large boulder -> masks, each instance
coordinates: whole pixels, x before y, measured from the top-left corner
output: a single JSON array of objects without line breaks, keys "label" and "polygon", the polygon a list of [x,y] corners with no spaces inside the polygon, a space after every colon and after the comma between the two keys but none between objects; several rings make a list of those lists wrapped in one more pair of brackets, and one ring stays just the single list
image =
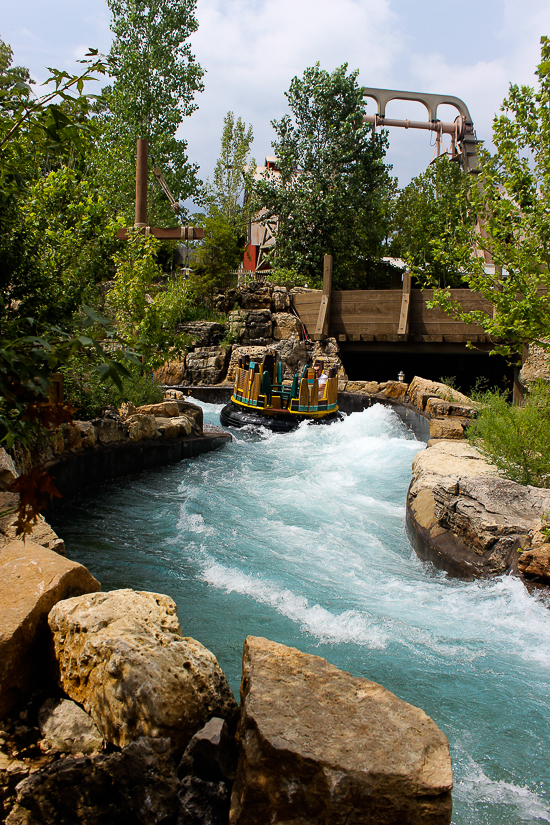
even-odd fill
[{"label": "large boulder", "polygon": [[0,553],[0,719],[26,694],[51,677],[47,658],[50,636],[47,623],[47,616],[52,607],[62,599],[99,590],[101,586],[85,567],[67,559],[55,552],[28,541],[15,541],[3,547]]},{"label": "large boulder", "polygon": [[63,758],[36,772],[19,784],[16,803],[6,820],[6,825],[95,825],[159,825],[176,820],[178,802],[176,795],[178,784],[169,752],[169,743],[165,740],[140,739],[124,748],[121,753],[101,754],[79,758]]},{"label": "large boulder", "polygon": [[125,422],[127,429],[128,437],[133,441],[137,441],[151,439],[157,437],[157,426],[155,416],[150,414],[137,413],[128,417]]},{"label": "large boulder", "polygon": [[413,476],[407,497],[407,518],[411,539],[419,555],[430,560],[451,574],[469,577],[483,577],[499,575],[508,571],[517,572],[519,555],[519,570],[528,577],[544,581],[544,551],[535,549],[546,542],[540,521],[550,510],[550,491],[518,484],[498,477],[497,469],[486,461],[478,450],[464,441],[439,441],[414,457]]},{"label": "large boulder", "polygon": [[210,385],[219,383],[224,379],[231,352],[231,347],[224,348],[220,347],[214,347],[210,348],[197,348],[186,356],[185,382],[193,386],[205,384]]},{"label": "large boulder", "polygon": [[452,770],[447,738],[423,711],[404,702],[378,684],[341,671],[323,659],[264,639],[248,637],[244,645],[241,691],[242,704],[238,733],[240,754],[229,819],[231,825],[265,825],[269,823],[332,825],[391,825],[433,825],[451,822]]},{"label": "large boulder", "polygon": [[527,579],[531,579],[539,583],[550,584],[550,544],[546,542],[532,547],[526,551],[521,553],[518,560],[518,566],[520,571]]},{"label": "large boulder", "polygon": [[485,476],[470,477],[446,476],[432,489],[435,504],[434,513],[439,525],[453,534],[458,540],[462,540],[477,558],[471,559],[472,572],[476,575],[490,576],[504,573],[514,566],[518,558],[518,551],[529,547],[529,533],[537,529],[544,514],[550,512],[550,490],[521,485],[505,479]]},{"label": "large boulder", "polygon": [[345,388],[346,392],[349,392],[359,394],[377,394],[380,390],[380,384],[375,381],[348,381]]},{"label": "large boulder", "polygon": [[152,593],[121,590],[66,600],[51,611],[49,618],[59,670],[59,683],[68,696],[83,706],[93,719],[104,738],[113,744],[122,747],[142,736],[170,738],[172,751],[182,751],[192,736],[213,716],[232,719],[237,706],[214,655],[195,640],[183,637],[178,621],[174,601],[167,596]]}]

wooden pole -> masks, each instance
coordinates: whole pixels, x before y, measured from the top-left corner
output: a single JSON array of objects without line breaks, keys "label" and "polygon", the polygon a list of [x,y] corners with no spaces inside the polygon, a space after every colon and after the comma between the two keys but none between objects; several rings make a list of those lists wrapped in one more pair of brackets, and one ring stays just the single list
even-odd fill
[{"label": "wooden pole", "polygon": [[326,339],[328,335],[329,322],[330,318],[330,298],[332,283],[332,267],[333,259],[331,255],[324,255],[323,278],[323,291],[315,330],[313,337],[313,341],[321,341]]},{"label": "wooden pole", "polygon": [[136,169],[136,188],[135,211],[135,227],[144,228],[147,226],[147,195],[148,161],[148,143],[147,139],[140,138],[137,142]]}]

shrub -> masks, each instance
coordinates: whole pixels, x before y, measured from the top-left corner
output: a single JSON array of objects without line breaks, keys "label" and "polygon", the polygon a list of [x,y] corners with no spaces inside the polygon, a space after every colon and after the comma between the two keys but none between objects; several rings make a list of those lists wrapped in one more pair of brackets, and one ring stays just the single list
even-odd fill
[{"label": "shrub", "polygon": [[137,368],[132,368],[132,378],[122,378],[122,389],[118,388],[114,383],[102,381],[89,354],[84,358],[75,355],[61,370],[64,381],[64,393],[66,401],[76,409],[75,417],[81,420],[90,420],[99,416],[106,407],[110,406],[118,409],[123,402],[130,402],[137,407],[145,404],[156,403],[162,401],[162,391],[151,375],[145,373]]},{"label": "shrub", "polygon": [[494,389],[485,394],[481,400],[483,405],[479,416],[468,429],[468,438],[498,469],[503,476],[518,483],[550,488],[550,387],[543,382],[537,382],[522,405],[513,406],[508,403],[506,394]]}]

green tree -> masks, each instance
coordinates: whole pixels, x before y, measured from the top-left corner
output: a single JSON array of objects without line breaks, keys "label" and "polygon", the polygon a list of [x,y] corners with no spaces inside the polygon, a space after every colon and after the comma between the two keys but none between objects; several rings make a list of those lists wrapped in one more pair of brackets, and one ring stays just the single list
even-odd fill
[{"label": "green tree", "polygon": [[256,206],[267,208],[263,220],[278,219],[274,260],[277,267],[293,269],[308,277],[310,285],[320,283],[324,253],[334,255],[334,284],[339,288],[365,286],[381,252],[386,232],[384,200],[392,187],[384,161],[387,139],[382,133],[376,133],[362,121],[365,112],[362,90],[357,83],[357,71],[347,74],[347,63],[328,74],[317,65],[305,70],[302,78],[294,77],[286,95],[292,114],[272,122],[277,138],[273,145],[281,175],[267,173],[254,187]]},{"label": "green tree", "polygon": [[116,272],[113,286],[107,297],[107,304],[114,313],[117,330],[128,347],[138,347],[147,354],[147,368],[153,368],[164,363],[169,353],[173,357],[181,355],[189,342],[188,336],[178,332],[178,325],[184,317],[188,301],[186,282],[178,276],[165,278],[157,259],[158,241],[152,236],[145,236],[136,230],[130,230],[129,237],[120,251],[114,255]]},{"label": "green tree", "polygon": [[[493,141],[497,151],[492,155],[486,151],[481,152],[481,174],[470,190],[471,210],[481,218],[481,233],[475,233],[470,230],[469,241],[456,249],[456,255],[462,257],[465,284],[489,300],[495,310],[468,312],[452,298],[447,290],[436,290],[433,303],[464,322],[480,324],[497,342],[493,350],[502,354],[519,356],[525,344],[534,342],[548,349],[550,334],[550,131],[550,39],[542,37],[541,61],[537,70],[538,88],[510,85],[509,93],[493,123]],[[488,250],[495,265],[493,271],[474,250]]]},{"label": "green tree", "polygon": [[451,162],[443,155],[401,191],[396,199],[393,216],[393,235],[390,246],[392,254],[405,260],[410,270],[422,284],[427,286],[452,287],[462,286],[463,272],[463,260],[460,251],[465,245],[469,247],[474,220],[470,209],[469,194],[471,181],[458,164]]},{"label": "green tree", "polygon": [[215,166],[212,184],[207,180],[205,192],[206,217],[195,216],[196,221],[204,223],[205,237],[194,256],[191,289],[196,298],[210,296],[217,290],[223,287],[228,273],[238,268],[242,262],[245,245],[247,224],[250,210],[245,198],[247,188],[250,184],[251,170],[255,168],[255,161],[249,157],[253,136],[252,126],[247,126],[239,116],[236,121],[232,111],[225,116],[221,140],[221,152]]},{"label": "green tree", "polygon": [[[94,166],[97,178],[114,211],[132,221],[135,186],[135,156],[137,138],[149,139],[149,152],[163,172],[170,188],[176,198],[184,199],[198,192],[197,166],[188,162],[185,141],[175,136],[184,118],[197,108],[193,101],[195,93],[203,89],[202,80],[203,71],[194,59],[188,39],[198,26],[195,14],[195,0],[108,0],[113,17],[111,26],[114,38],[109,57],[109,73],[114,81],[102,91],[105,103],[99,114],[102,136],[98,144]],[[164,194],[159,190],[151,190],[149,201],[149,219],[151,223],[174,221],[174,217]]]}]

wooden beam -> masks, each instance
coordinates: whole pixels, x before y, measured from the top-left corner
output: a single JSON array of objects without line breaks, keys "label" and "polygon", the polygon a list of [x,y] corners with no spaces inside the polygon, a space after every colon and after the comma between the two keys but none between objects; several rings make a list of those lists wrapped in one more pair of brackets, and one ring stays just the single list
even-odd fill
[{"label": "wooden beam", "polygon": [[398,335],[407,335],[409,330],[410,295],[411,291],[411,276],[409,272],[404,272],[403,277],[403,285],[401,306],[398,330]]},{"label": "wooden beam", "polygon": [[361,333],[360,336],[361,341],[366,342],[373,342],[375,337],[374,334],[368,333]]},{"label": "wooden beam", "polygon": [[320,341],[325,340],[328,335],[330,312],[330,297],[332,285],[332,262],[333,260],[331,255],[324,255],[323,282],[323,291],[315,330],[312,337],[313,341]]},{"label": "wooden beam", "polygon": [[[195,227],[158,228],[158,227],[145,227],[141,229],[141,234],[151,235],[159,239],[175,239],[198,240],[204,238],[205,231],[203,228]],[[128,240],[128,232],[126,228],[122,228],[118,230],[116,235],[117,239]]]},{"label": "wooden beam", "polygon": [[135,212],[135,227],[145,227],[147,223],[147,196],[148,150],[148,140],[141,138],[137,140],[136,167],[136,189]]},{"label": "wooden beam", "polygon": [[346,342],[347,340],[347,336],[344,332],[344,334],[339,334],[338,337],[338,341],[341,342]]}]

